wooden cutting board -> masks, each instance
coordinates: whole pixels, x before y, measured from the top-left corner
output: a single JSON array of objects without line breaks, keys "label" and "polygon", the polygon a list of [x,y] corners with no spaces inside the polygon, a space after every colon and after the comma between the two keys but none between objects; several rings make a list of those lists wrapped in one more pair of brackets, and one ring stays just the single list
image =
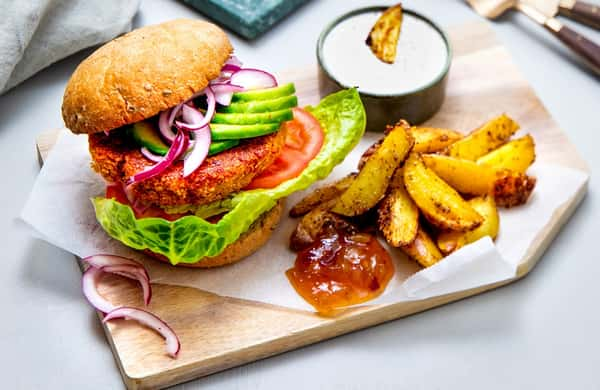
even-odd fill
[{"label": "wooden cutting board", "polygon": [[[103,326],[127,387],[131,389],[165,387],[290,350],[346,333],[429,309],[507,284],[524,276],[532,269],[550,243],[581,201],[587,188],[583,189],[556,213],[521,261],[517,276],[512,280],[425,300],[350,309],[335,318],[324,318],[311,313],[264,304],[219,296],[195,289],[157,284],[153,285],[153,298],[150,309],[168,322],[179,335],[183,347],[178,358],[174,360],[165,355],[163,340],[156,333],[133,322],[115,321]],[[499,44],[488,25],[480,22],[449,29],[455,56],[450,75],[447,99],[440,113],[430,121],[431,125],[467,131],[474,128],[495,115],[506,112],[519,121],[524,129],[533,134],[536,141],[539,161],[551,162],[586,171],[586,165],[514,65],[507,50]],[[100,284],[101,293],[111,301],[120,304],[142,306],[137,285],[125,279],[108,277]],[[282,78],[295,81],[301,104],[313,104],[319,100],[317,73],[315,67],[285,73]],[[42,161],[58,135],[55,131],[39,135],[38,150]],[[391,123],[399,118],[390,118]]]}]

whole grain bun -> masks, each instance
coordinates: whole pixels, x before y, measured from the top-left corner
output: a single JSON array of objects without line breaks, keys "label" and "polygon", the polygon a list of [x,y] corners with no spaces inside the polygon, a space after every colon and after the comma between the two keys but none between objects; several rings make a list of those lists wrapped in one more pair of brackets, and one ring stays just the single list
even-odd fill
[{"label": "whole grain bun", "polygon": [[[270,237],[273,231],[277,226],[282,214],[284,200],[281,200],[270,210],[264,213],[259,219],[255,221],[247,231],[238,238],[238,240],[227,246],[223,252],[217,256],[202,259],[196,263],[180,263],[176,266],[203,268],[210,268],[230,264],[238,261],[250,255],[264,245]],[[148,251],[145,252],[155,258],[165,262],[170,262],[165,256]]]},{"label": "whole grain bun", "polygon": [[62,113],[66,126],[75,133],[94,133],[112,129],[151,117],[190,98],[193,94],[205,88],[211,80],[218,76],[222,67],[232,52],[232,47],[225,33],[213,24],[199,20],[180,19],[141,28],[122,36],[102,46],[78,66],[67,84],[63,100]]}]

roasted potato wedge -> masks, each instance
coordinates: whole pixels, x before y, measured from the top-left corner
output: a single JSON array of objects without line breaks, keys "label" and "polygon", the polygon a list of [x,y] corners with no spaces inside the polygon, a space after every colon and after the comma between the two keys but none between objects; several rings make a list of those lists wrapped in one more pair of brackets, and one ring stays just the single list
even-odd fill
[{"label": "roasted potato wedge", "polygon": [[487,165],[491,166],[497,169],[507,169],[515,172],[524,173],[535,160],[535,144],[532,136],[528,134],[524,137],[513,140],[485,155],[476,160],[478,164]]},{"label": "roasted potato wedge", "polygon": [[409,245],[401,247],[401,250],[414,260],[424,267],[428,267],[438,262],[444,257],[430,236],[421,228],[419,228],[416,236],[412,243]]},{"label": "roasted potato wedge", "polygon": [[362,214],[376,205],[384,196],[386,192],[391,178],[394,172],[402,162],[412,147],[414,142],[412,138],[402,126],[397,126],[386,136],[381,144],[376,150],[368,159],[356,178],[345,192],[341,194],[332,210],[333,212],[347,216],[354,216]]},{"label": "roasted potato wedge", "polygon": [[500,171],[493,188],[493,193],[497,206],[508,208],[520,205],[526,203],[536,185],[536,178],[521,173],[509,171]]},{"label": "roasted potato wedge", "polygon": [[341,230],[351,233],[358,232],[358,229],[352,224],[336,214],[330,212],[324,207],[318,207],[303,216],[296,227],[290,238],[290,250],[299,251],[313,244],[318,237],[326,233],[330,230],[334,231]]},{"label": "roasted potato wedge", "polygon": [[391,64],[395,62],[398,40],[400,35],[403,17],[403,13],[401,3],[387,9],[379,18],[371,30],[365,42],[370,48],[377,58],[384,62]]},{"label": "roasted potato wedge", "polygon": [[483,218],[449,185],[424,164],[419,154],[411,153],[405,163],[404,168],[404,179],[407,191],[430,223],[443,229],[462,231],[471,230],[477,227],[483,222]]},{"label": "roasted potato wedge", "polygon": [[295,205],[292,208],[289,213],[290,216],[295,218],[306,214],[320,205],[337,197],[349,187],[356,177],[357,173],[351,173],[351,174],[337,181],[317,189],[315,191],[308,195]]},{"label": "roasted potato wedge", "polygon": [[481,127],[475,130],[462,139],[450,145],[447,149],[446,154],[453,157],[470,160],[476,160],[480,157],[490,152],[500,146],[519,129],[519,124],[504,114],[485,124]]},{"label": "roasted potato wedge", "polygon": [[496,180],[496,169],[486,165],[481,165],[469,160],[465,160],[443,155],[427,155],[421,155],[425,165],[434,171],[443,180],[460,193],[474,195],[483,195],[491,193],[493,187]]},{"label": "roasted potato wedge", "polygon": [[434,153],[443,150],[455,142],[463,138],[462,134],[453,130],[439,128],[419,127],[411,127],[410,132],[416,142],[413,148],[413,152],[426,153]]},{"label": "roasted potato wedge", "polygon": [[378,210],[378,226],[386,240],[389,244],[395,247],[405,246],[411,244],[416,237],[419,225],[419,211],[416,205],[406,190],[404,184],[402,168],[398,168],[395,173],[390,184],[389,192],[379,205]]},{"label": "roasted potato wedge", "polygon": [[497,208],[493,196],[487,194],[486,196],[478,197],[468,200],[469,204],[484,218],[484,222],[477,228],[473,230],[465,232],[447,231],[440,234],[437,239],[437,244],[441,251],[446,255],[466,245],[474,242],[485,236],[489,236],[493,239],[496,239],[499,229],[499,217]]},{"label": "roasted potato wedge", "polygon": [[358,169],[361,170],[364,165],[371,155],[373,155],[379,147],[387,135],[397,127],[403,127],[407,132],[411,128],[410,124],[404,120],[400,120],[394,125],[387,125],[384,131],[384,135],[382,138],[375,142],[362,154],[358,164]]}]

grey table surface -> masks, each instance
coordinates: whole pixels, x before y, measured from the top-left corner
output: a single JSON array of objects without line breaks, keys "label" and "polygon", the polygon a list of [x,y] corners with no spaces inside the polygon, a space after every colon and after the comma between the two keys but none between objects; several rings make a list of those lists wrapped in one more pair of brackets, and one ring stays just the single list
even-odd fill
[{"label": "grey table surface", "polygon": [[[540,388],[551,389],[600,389],[600,316],[598,301],[600,297],[600,257],[596,251],[600,202],[600,187],[593,176],[586,199],[540,261],[533,273],[522,281],[479,296],[193,381],[176,388],[236,389],[240,388],[435,389],[457,388],[470,389]],[[0,172],[5,190],[0,191],[0,239],[3,265],[0,274],[0,371],[3,389],[110,389],[123,387],[119,372],[95,314],[85,301],[80,291],[80,274],[72,255],[27,235],[15,222],[39,171],[34,146],[35,136],[42,130],[62,127],[60,108],[64,85],[77,64],[90,52],[86,51],[52,66],[0,98]],[[584,70],[559,43],[520,14],[511,13],[492,26],[540,97],[595,173],[600,166],[600,86],[599,79]],[[270,69],[281,69],[313,63],[317,36],[326,23],[346,10],[375,3],[371,1],[312,0],[260,39],[250,42],[232,36],[237,54],[248,64]],[[445,26],[479,19],[461,0],[404,0],[405,6],[419,10]],[[173,0],[144,0],[134,25],[151,24],[178,17],[203,17],[190,8]],[[583,29],[599,43],[600,33]]]}]

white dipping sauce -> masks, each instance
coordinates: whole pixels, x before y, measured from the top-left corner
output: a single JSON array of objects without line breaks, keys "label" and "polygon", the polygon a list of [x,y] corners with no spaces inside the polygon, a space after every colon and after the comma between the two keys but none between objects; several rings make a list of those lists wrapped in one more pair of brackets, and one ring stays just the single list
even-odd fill
[{"label": "white dipping sauce", "polygon": [[413,91],[429,84],[444,72],[448,58],[448,48],[442,35],[428,23],[408,13],[404,13],[403,22],[395,61],[392,65],[380,61],[365,43],[367,36],[382,12],[368,12],[349,17],[338,24],[327,34],[323,43],[322,60],[329,74],[343,85],[348,87],[355,86],[363,93],[381,95],[400,94]]}]

